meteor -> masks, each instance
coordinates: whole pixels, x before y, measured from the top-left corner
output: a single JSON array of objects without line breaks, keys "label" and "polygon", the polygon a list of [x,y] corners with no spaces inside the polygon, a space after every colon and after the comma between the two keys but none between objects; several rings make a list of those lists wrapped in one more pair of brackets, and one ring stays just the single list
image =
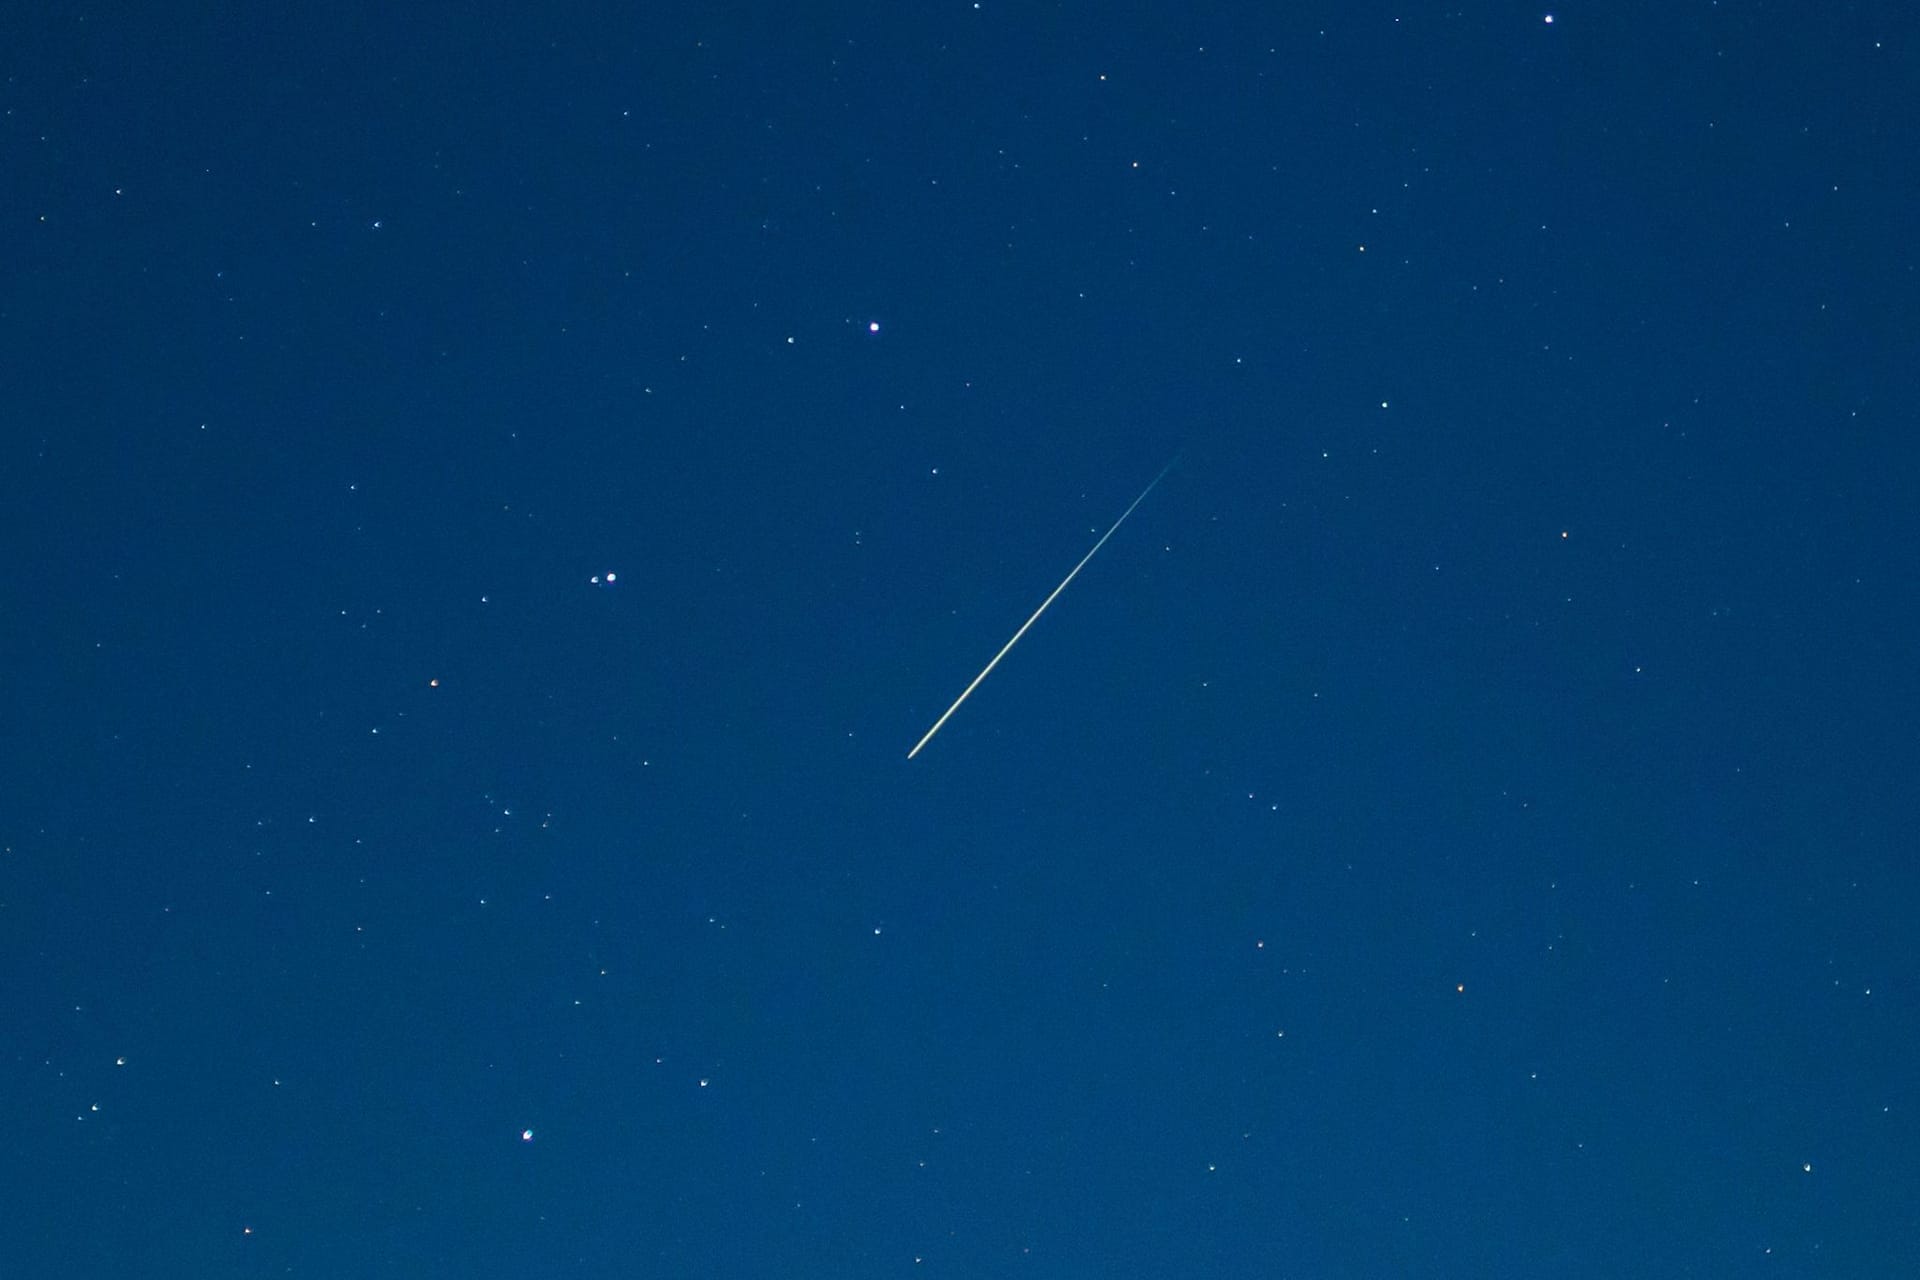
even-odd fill
[{"label": "meteor", "polygon": [[907,754],[909,760],[913,759],[984,680],[1014,646],[1157,485],[1178,459],[1177,454],[1135,499],[1024,623]]}]

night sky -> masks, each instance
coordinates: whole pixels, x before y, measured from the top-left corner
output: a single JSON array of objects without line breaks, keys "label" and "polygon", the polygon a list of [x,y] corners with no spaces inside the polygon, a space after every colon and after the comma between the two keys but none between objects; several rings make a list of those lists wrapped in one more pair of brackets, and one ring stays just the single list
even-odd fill
[{"label": "night sky", "polygon": [[[964,3],[533,6],[14,6],[0,29],[0,539],[0,1277],[1904,1277],[1920,1274],[1920,881],[1915,854],[1920,550],[1920,22],[1905,4],[1634,0],[1602,6]],[[906,752],[1163,467],[1167,474],[921,753]]]}]

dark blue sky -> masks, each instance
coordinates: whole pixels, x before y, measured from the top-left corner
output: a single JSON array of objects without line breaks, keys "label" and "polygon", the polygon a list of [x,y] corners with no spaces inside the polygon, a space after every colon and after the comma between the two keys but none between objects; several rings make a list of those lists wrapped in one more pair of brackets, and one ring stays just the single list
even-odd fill
[{"label": "dark blue sky", "polygon": [[[9,1120],[0,1275],[1265,1277],[1905,1276],[1920,1273],[1920,875],[1914,860],[1916,556],[1920,27],[1904,5],[1679,2],[1571,6],[942,4],[683,7],[20,10],[0,32],[0,537],[0,1093]],[[905,753],[1148,481],[1178,453],[1165,479],[917,759]]]}]

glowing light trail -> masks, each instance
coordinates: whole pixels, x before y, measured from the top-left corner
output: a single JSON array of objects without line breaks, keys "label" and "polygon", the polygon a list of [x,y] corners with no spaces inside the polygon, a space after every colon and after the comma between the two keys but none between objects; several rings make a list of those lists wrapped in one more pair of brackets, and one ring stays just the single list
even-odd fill
[{"label": "glowing light trail", "polygon": [[1062,581],[1046,598],[1034,612],[908,753],[907,759],[913,759],[984,680],[1140,504],[1174,465],[1177,455],[1134,500]]}]

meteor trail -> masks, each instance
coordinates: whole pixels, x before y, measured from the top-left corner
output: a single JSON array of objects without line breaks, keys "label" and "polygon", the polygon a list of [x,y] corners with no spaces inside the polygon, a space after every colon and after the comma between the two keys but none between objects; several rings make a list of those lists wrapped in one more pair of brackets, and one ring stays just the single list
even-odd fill
[{"label": "meteor trail", "polygon": [[1177,454],[1107,530],[1065,578],[1046,598],[1034,612],[908,753],[907,759],[913,759],[1053,602],[1156,486],[1178,459]]}]

